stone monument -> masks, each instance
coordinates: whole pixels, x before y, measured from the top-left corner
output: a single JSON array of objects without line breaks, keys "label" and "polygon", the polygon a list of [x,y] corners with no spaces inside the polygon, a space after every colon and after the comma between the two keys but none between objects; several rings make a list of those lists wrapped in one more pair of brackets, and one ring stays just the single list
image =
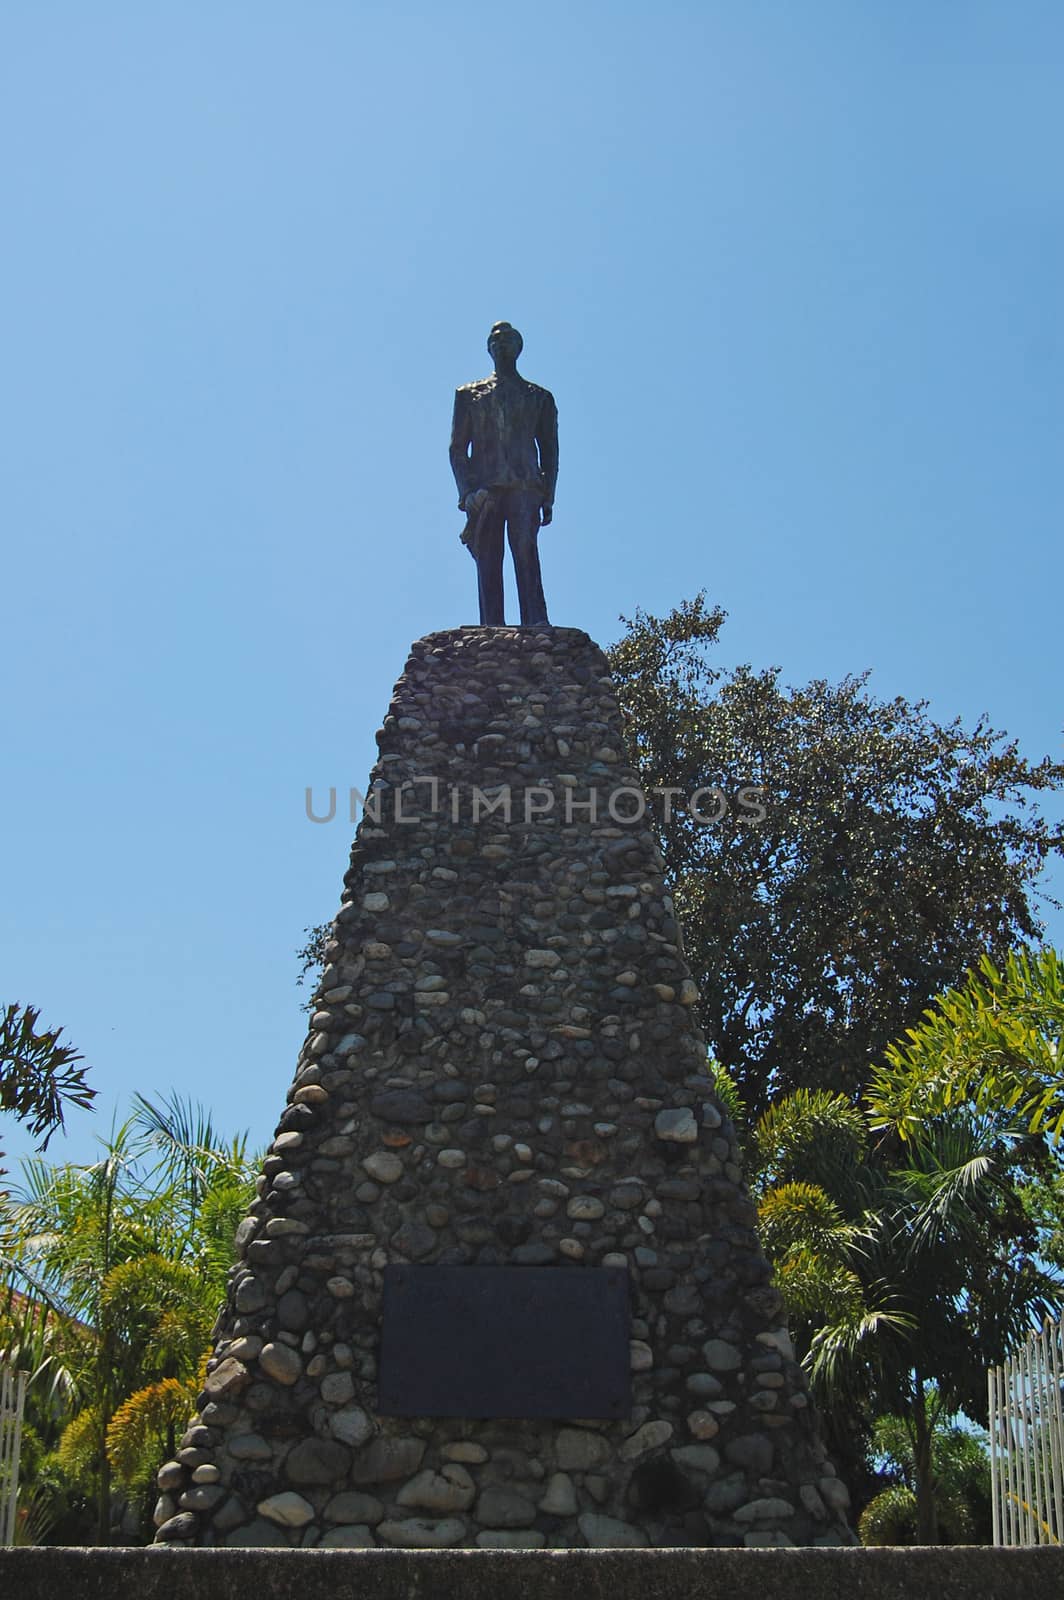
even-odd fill
[{"label": "stone monument", "polygon": [[[583,631],[546,626],[544,615],[517,629],[492,624],[438,632],[416,642],[393,694],[305,1042],[238,1246],[198,1412],[158,1479],[157,1539],[166,1543],[431,1549],[834,1544],[853,1542],[845,1524],[846,1491],[825,1456],[741,1175],[735,1132],[709,1076],[693,983],[604,655]],[[489,551],[480,550],[481,596],[494,597],[504,520],[524,550],[523,613],[541,593],[528,550],[554,496],[549,395],[536,389],[535,459],[503,452],[520,482],[487,470],[495,427],[461,418],[484,400],[460,389],[452,460],[473,519],[492,501]],[[512,375],[513,329],[493,329],[498,378]],[[530,444],[524,396],[517,408],[523,449]]]}]

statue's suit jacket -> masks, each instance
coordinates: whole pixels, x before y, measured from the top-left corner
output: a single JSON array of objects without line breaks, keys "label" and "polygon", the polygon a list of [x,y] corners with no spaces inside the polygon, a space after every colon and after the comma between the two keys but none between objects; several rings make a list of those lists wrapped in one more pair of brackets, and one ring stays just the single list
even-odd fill
[{"label": "statue's suit jacket", "polygon": [[518,376],[501,380],[496,375],[462,386],[456,390],[450,451],[450,460],[459,492],[459,504],[462,509],[467,495],[480,488],[516,488],[541,491],[544,502],[553,503],[558,467],[557,407],[551,392]]}]

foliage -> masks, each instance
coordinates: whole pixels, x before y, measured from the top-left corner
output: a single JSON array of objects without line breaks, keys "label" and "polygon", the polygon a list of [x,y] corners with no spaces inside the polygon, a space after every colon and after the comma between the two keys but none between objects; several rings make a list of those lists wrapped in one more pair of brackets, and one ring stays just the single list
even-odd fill
[{"label": "foliage", "polygon": [[917,1502],[915,1492],[906,1484],[893,1483],[868,1502],[858,1519],[857,1530],[862,1546],[899,1545],[912,1545],[917,1543]]},{"label": "foliage", "polygon": [[41,1483],[35,1483],[30,1487],[20,1483],[17,1493],[14,1535],[13,1542],[15,1546],[35,1546],[45,1543],[54,1526],[56,1512],[54,1498],[47,1486]]},{"label": "foliage", "polygon": [[107,1453],[118,1482],[128,1489],[139,1488],[160,1465],[160,1441],[168,1441],[171,1454],[175,1437],[185,1426],[202,1388],[201,1375],[191,1382],[168,1378],[137,1390],[118,1407],[107,1428]]},{"label": "foliage", "polygon": [[720,1102],[731,1118],[740,1147],[744,1147],[749,1134],[749,1120],[746,1105],[738,1085],[730,1073],[719,1063],[710,1058],[708,1065],[716,1094]]},{"label": "foliage", "polygon": [[[854,1479],[860,1474],[860,1433],[867,1435],[877,1414],[888,1412],[898,1418],[910,1441],[917,1528],[922,1543],[963,1537],[963,1527],[940,1490],[934,1456],[935,1426],[943,1414],[963,1411],[976,1419],[985,1413],[985,1369],[1022,1341],[1033,1321],[1045,1315],[1059,1296],[1060,1281],[1039,1259],[1037,1232],[1023,1203],[1024,1151],[990,1120],[967,1108],[924,1119],[905,1142],[872,1138],[867,1117],[843,1096],[799,1090],[762,1114],[750,1144],[763,1241],[788,1306],[789,1323],[823,1407],[832,1449]],[[905,1497],[895,1495],[879,1508],[883,1518],[900,1516]]]},{"label": "foliage", "polygon": [[815,1175],[818,1182],[839,1183],[863,1164],[868,1144],[868,1132],[864,1116],[841,1095],[822,1090],[812,1091],[802,1088],[771,1106],[760,1117],[753,1134],[761,1186]]},{"label": "foliage", "polygon": [[72,1479],[80,1479],[91,1475],[96,1468],[101,1424],[99,1409],[93,1405],[87,1405],[81,1409],[65,1428],[60,1440],[57,1452],[58,1463]]},{"label": "foliage", "polygon": [[792,1327],[800,1333],[803,1325],[814,1331],[828,1315],[852,1322],[866,1314],[865,1293],[860,1279],[852,1264],[863,1230],[847,1222],[839,1206],[817,1184],[785,1183],[769,1189],[762,1197],[759,1208],[760,1233],[766,1253],[775,1265],[777,1283],[787,1302]]},{"label": "foliage", "polygon": [[1043,1260],[1064,1272],[1064,1173],[1057,1164],[1057,1169],[1050,1171],[1034,1171],[1029,1175],[1020,1192],[1022,1203],[1037,1233],[1039,1254]]},{"label": "foliage", "polygon": [[979,1110],[1012,1113],[1034,1133],[1044,1129],[1055,1142],[1064,1130],[1064,960],[1048,947],[1032,955],[1024,950],[1010,952],[999,966],[985,954],[960,986],[938,997],[917,1027],[907,1030],[904,1041],[887,1046],[884,1064],[875,1071],[869,1093],[874,1125],[894,1128],[906,1140],[919,1128],[927,1114],[945,1113],[972,1102]]},{"label": "foliage", "polygon": [[[304,944],[295,952],[300,961],[300,968],[296,981],[298,986],[302,986],[309,980],[314,983],[326,960],[325,951],[332,934],[331,924],[326,923],[303,928]],[[311,997],[304,1004],[303,1009],[310,1010],[314,1004]]]},{"label": "foliage", "polygon": [[[995,959],[1041,932],[1031,898],[1047,856],[1064,848],[1064,829],[1047,825],[1031,797],[1064,787],[1064,765],[1029,761],[982,720],[973,727],[933,721],[924,702],[874,699],[863,676],[786,688],[777,669],[718,668],[710,662],[725,616],[699,596],[662,618],[638,613],[608,654],[644,787],[679,789],[668,819],[659,805],[657,824],[713,1055],[740,1085],[753,1113],[797,1086],[841,1091],[855,1101],[888,1044],[916,1022],[935,994],[958,980],[986,949]],[[682,800],[706,785],[719,785],[732,800],[728,814],[715,825],[699,826]],[[762,787],[765,819],[756,823],[738,797],[745,785]]]},{"label": "foliage", "polygon": [[[930,1452],[941,1541],[948,1544],[989,1543],[992,1535],[990,1470],[985,1434],[961,1426],[944,1414],[933,1391],[928,1395],[931,1420]],[[905,1418],[886,1415],[876,1420],[871,1443],[873,1452],[898,1479],[874,1498],[865,1508],[857,1525],[862,1544],[916,1544],[918,1533],[918,1501],[914,1486],[917,1472],[916,1443]]]},{"label": "foliage", "polygon": [[87,1085],[85,1068],[75,1065],[84,1058],[72,1045],[60,1043],[62,1029],[48,1030],[39,1028],[39,1009],[10,1004],[0,1012],[0,1111],[10,1111],[28,1125],[33,1136],[41,1141],[40,1148],[45,1149],[53,1134],[63,1127],[66,1107],[89,1108],[96,1092]]},{"label": "foliage", "polygon": [[[110,1135],[100,1160],[88,1165],[51,1166],[39,1158],[24,1164],[24,1191],[12,1211],[16,1247],[8,1278],[21,1291],[15,1303],[34,1309],[16,1330],[35,1362],[31,1391],[35,1413],[58,1438],[58,1462],[71,1481],[93,1492],[97,1509],[97,1541],[110,1537],[112,1448],[125,1472],[136,1451],[131,1441],[138,1426],[141,1463],[151,1454],[143,1432],[153,1417],[157,1423],[155,1460],[174,1445],[173,1407],[163,1409],[147,1394],[154,1386],[173,1401],[175,1383],[183,1390],[185,1415],[192,1407],[190,1392],[224,1288],[236,1226],[250,1201],[253,1171],[242,1140],[221,1141],[206,1114],[175,1099],[160,1107],[138,1098],[133,1116]],[[140,1396],[114,1434],[111,1426],[125,1403]]]}]

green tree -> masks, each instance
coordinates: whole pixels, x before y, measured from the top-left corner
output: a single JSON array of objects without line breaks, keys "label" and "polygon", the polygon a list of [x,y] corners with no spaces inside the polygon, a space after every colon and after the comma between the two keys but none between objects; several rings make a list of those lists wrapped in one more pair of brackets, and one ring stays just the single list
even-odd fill
[{"label": "green tree", "polygon": [[[922,702],[875,699],[862,676],[785,688],[776,669],[720,668],[712,657],[725,616],[699,596],[663,618],[637,613],[608,654],[644,787],[679,789],[668,819],[659,800],[658,827],[689,961],[701,992],[701,1015],[714,1055],[739,1083],[753,1113],[797,1086],[841,1091],[855,1102],[891,1040],[913,1026],[938,992],[957,981],[985,950],[997,959],[1041,933],[1032,897],[1047,857],[1064,849],[1064,828],[1050,826],[1038,813],[1036,798],[1064,787],[1064,765],[1024,760],[1015,744],[985,724],[937,723]],[[731,806],[718,823],[699,825],[682,798],[713,784],[726,791]],[[763,789],[764,820],[754,823],[738,792],[747,785]]]},{"label": "green tree", "polygon": [[841,1095],[801,1090],[766,1111],[755,1128],[751,1153],[764,1242],[786,1301],[793,1332],[824,1410],[831,1446],[856,1484],[875,1416],[888,1413],[901,1419],[911,1446],[911,1483],[919,1542],[937,1543],[943,1501],[934,1458],[935,1426],[940,1417],[961,1412],[978,1420],[986,1414],[985,1369],[1018,1345],[1058,1298],[1061,1280],[1038,1259],[1038,1236],[1023,1204],[1023,1147],[968,1107],[925,1119],[905,1143],[882,1136],[874,1144],[867,1116]]},{"label": "green tree", "polygon": [[26,1124],[44,1150],[54,1133],[63,1127],[66,1107],[88,1108],[96,1094],[86,1082],[86,1069],[77,1065],[83,1058],[73,1046],[61,1042],[62,1029],[41,1029],[38,1008],[10,1004],[0,1012],[0,1111],[9,1111]]},{"label": "green tree", "polygon": [[[990,1466],[985,1434],[964,1426],[945,1414],[937,1393],[932,1392],[927,1399],[931,1433],[930,1452],[940,1535],[943,1544],[991,1543],[992,1533]],[[864,1545],[917,1544],[919,1529],[916,1483],[916,1441],[906,1417],[883,1416],[876,1420],[870,1446],[878,1462],[883,1463],[894,1481],[868,1502],[858,1522],[858,1533]]]},{"label": "green tree", "polygon": [[980,1112],[1021,1120],[1033,1134],[1043,1129],[1055,1144],[1064,1130],[1064,963],[1054,949],[1011,951],[999,966],[985,953],[960,986],[938,997],[917,1026],[907,1030],[904,1040],[887,1046],[884,1063],[874,1071],[868,1096],[875,1126],[890,1127],[906,1140],[931,1115],[972,1103]]},{"label": "green tree", "polygon": [[[228,1145],[219,1140],[208,1118],[174,1099],[162,1108],[140,1099],[132,1118],[112,1132],[100,1160],[90,1164],[52,1167],[39,1158],[24,1164],[24,1193],[12,1210],[16,1247],[10,1273],[33,1303],[44,1307],[51,1365],[65,1374],[66,1424],[59,1441],[59,1460],[69,1476],[94,1485],[98,1542],[109,1542],[112,1501],[112,1463],[107,1441],[117,1412],[135,1396],[156,1385],[187,1383],[197,1372],[223,1292],[236,1226],[250,1199],[253,1172],[240,1139]],[[156,1444],[160,1452],[173,1443],[173,1407],[151,1409],[142,1400],[139,1417],[153,1415],[161,1428]],[[130,1458],[120,1431],[110,1439],[125,1471]]]}]

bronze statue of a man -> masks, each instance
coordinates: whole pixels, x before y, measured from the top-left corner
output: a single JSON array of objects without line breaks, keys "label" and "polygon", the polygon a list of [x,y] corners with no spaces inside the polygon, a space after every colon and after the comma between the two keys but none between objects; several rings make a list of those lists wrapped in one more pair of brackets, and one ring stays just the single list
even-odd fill
[{"label": "bronze statue of a man", "polygon": [[515,363],[523,347],[522,335],[507,322],[496,322],[489,333],[488,348],[496,367],[491,377],[462,386],[456,392],[449,457],[459,493],[459,506],[469,518],[462,538],[477,561],[481,625],[504,624],[503,533],[505,526],[515,567],[522,625],[547,623],[537,544],[539,527],[551,523],[558,465],[557,410],[552,394],[518,374]]}]

